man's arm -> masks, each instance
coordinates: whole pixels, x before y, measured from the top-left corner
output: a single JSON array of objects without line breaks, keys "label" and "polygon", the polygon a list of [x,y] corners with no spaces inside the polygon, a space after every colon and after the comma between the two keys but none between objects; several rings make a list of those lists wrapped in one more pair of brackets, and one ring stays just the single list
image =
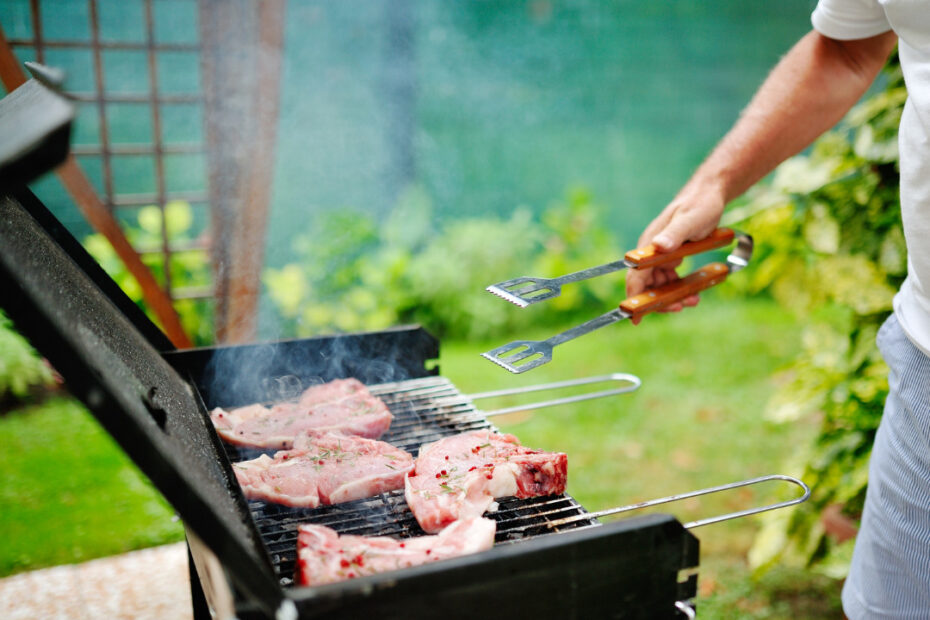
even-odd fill
[{"label": "man's arm", "polygon": [[[649,224],[639,240],[638,248],[653,242],[660,250],[672,251],[686,241],[703,239],[717,226],[726,204],[743,193],[783,161],[804,149],[824,132],[833,127],[860,98],[872,83],[896,44],[897,38],[891,31],[866,39],[845,41],[833,40],[813,30],[803,37],[774,68],[733,127],[659,216]],[[673,268],[677,265],[627,273],[627,294],[634,295],[677,278]],[[686,299],[683,305],[696,305],[697,296]],[[682,309],[682,304],[676,304],[666,310],[675,311]]]}]

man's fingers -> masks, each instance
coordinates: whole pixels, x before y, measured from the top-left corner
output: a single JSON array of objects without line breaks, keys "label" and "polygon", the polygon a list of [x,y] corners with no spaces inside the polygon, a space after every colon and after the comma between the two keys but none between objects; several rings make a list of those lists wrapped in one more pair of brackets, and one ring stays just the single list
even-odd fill
[{"label": "man's fingers", "polygon": [[656,235],[660,233],[668,224],[671,218],[671,214],[663,212],[654,220],[648,225],[641,235],[636,246],[639,248],[645,247],[651,243]]},{"label": "man's fingers", "polygon": [[640,270],[628,270],[626,277],[626,292],[628,297],[632,297],[641,293],[652,286],[653,278],[653,269],[644,269]]},{"label": "man's fingers", "polygon": [[662,251],[673,251],[679,247],[693,235],[693,226],[689,219],[685,217],[679,217],[671,220],[653,239],[652,244]]},{"label": "man's fingers", "polygon": [[652,288],[660,287],[665,285],[672,281],[677,277],[675,273],[670,273],[664,269],[655,268],[653,273],[652,282]]},{"label": "man's fingers", "polygon": [[[713,191],[709,193],[696,186],[686,185],[676,198],[647,226],[640,238],[638,248],[651,244],[660,252],[672,252],[688,241],[699,241],[710,235],[718,224],[725,203],[723,194],[719,195]],[[628,271],[626,285],[628,297],[640,294],[647,290],[665,285],[680,279],[674,269],[681,263],[681,259],[650,269]],[[677,312],[687,307],[693,307],[699,303],[698,295],[692,295],[660,310],[662,312]],[[634,324],[641,323],[642,317],[632,319]]]},{"label": "man's fingers", "polygon": [[714,229],[714,225],[703,224],[688,216],[680,216],[673,219],[656,234],[651,241],[660,251],[673,251],[687,241],[699,241],[710,235]]},{"label": "man's fingers", "polygon": [[[678,302],[669,305],[657,311],[661,313],[667,313],[680,312],[686,307],[693,307],[698,305],[700,299],[697,295],[693,295],[686,298],[680,302]],[[644,315],[631,317],[631,321],[633,325],[638,325],[643,320]]]}]

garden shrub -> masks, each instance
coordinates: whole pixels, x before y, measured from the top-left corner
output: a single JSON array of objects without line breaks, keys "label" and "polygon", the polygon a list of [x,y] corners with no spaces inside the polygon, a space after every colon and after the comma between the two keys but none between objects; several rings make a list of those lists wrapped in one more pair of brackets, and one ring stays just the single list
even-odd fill
[{"label": "garden shrub", "polygon": [[521,275],[558,275],[616,259],[618,250],[603,224],[602,211],[586,190],[572,189],[563,201],[552,204],[537,222],[526,209],[516,208],[508,218],[490,217],[457,219],[434,231],[430,201],[421,189],[407,191],[385,223],[379,226],[371,216],[346,209],[325,213],[294,244],[299,261],[277,269],[267,269],[263,278],[287,336],[306,336],[328,332],[383,328],[398,323],[412,322],[421,323],[438,336],[472,339],[497,337],[536,325],[548,325],[609,310],[623,297],[623,277],[603,278],[565,288],[560,298],[522,311],[483,290],[489,284]]}]

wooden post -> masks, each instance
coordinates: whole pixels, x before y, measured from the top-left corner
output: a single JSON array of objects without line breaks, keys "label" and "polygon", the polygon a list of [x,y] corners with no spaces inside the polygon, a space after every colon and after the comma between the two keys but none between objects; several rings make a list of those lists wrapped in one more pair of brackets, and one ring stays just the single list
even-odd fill
[{"label": "wooden post", "polygon": [[200,18],[206,135],[208,156],[216,310],[217,341],[232,343],[254,341],[272,181],[278,112],[285,0],[200,0]]}]

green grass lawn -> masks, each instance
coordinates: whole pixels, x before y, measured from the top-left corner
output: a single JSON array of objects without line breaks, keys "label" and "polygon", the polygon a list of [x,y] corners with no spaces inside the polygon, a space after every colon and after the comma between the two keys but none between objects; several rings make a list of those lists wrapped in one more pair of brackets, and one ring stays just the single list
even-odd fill
[{"label": "green grass lawn", "polygon": [[0,575],[7,575],[29,569],[81,561],[183,539],[183,527],[161,496],[89,413],[73,399],[61,397],[0,417],[0,497],[3,506],[0,515]]},{"label": "green grass lawn", "polygon": [[[787,465],[796,447],[808,441],[816,430],[810,422],[776,426],[762,419],[763,406],[775,387],[772,374],[798,351],[800,326],[771,302],[727,300],[710,295],[699,307],[679,315],[649,317],[638,327],[626,321],[556,348],[553,362],[525,374],[513,375],[477,355],[510,339],[545,339],[553,330],[516,334],[497,342],[442,342],[441,372],[466,393],[617,372],[635,373],[644,381],[633,394],[495,418],[495,424],[535,448],[565,451],[569,456],[569,492],[592,511],[772,473],[798,474]],[[93,419],[71,399],[61,398],[0,417],[0,497],[5,507],[0,513],[0,575],[61,563],[73,562],[180,539],[183,531],[170,509]],[[694,530],[702,543],[699,604],[702,618],[838,618],[838,583],[785,566],[755,581],[744,560],[759,522],[755,516]],[[684,522],[782,499],[795,491],[775,484],[671,505],[664,508]],[[544,392],[526,397],[478,402],[486,410],[564,394]]]}]

